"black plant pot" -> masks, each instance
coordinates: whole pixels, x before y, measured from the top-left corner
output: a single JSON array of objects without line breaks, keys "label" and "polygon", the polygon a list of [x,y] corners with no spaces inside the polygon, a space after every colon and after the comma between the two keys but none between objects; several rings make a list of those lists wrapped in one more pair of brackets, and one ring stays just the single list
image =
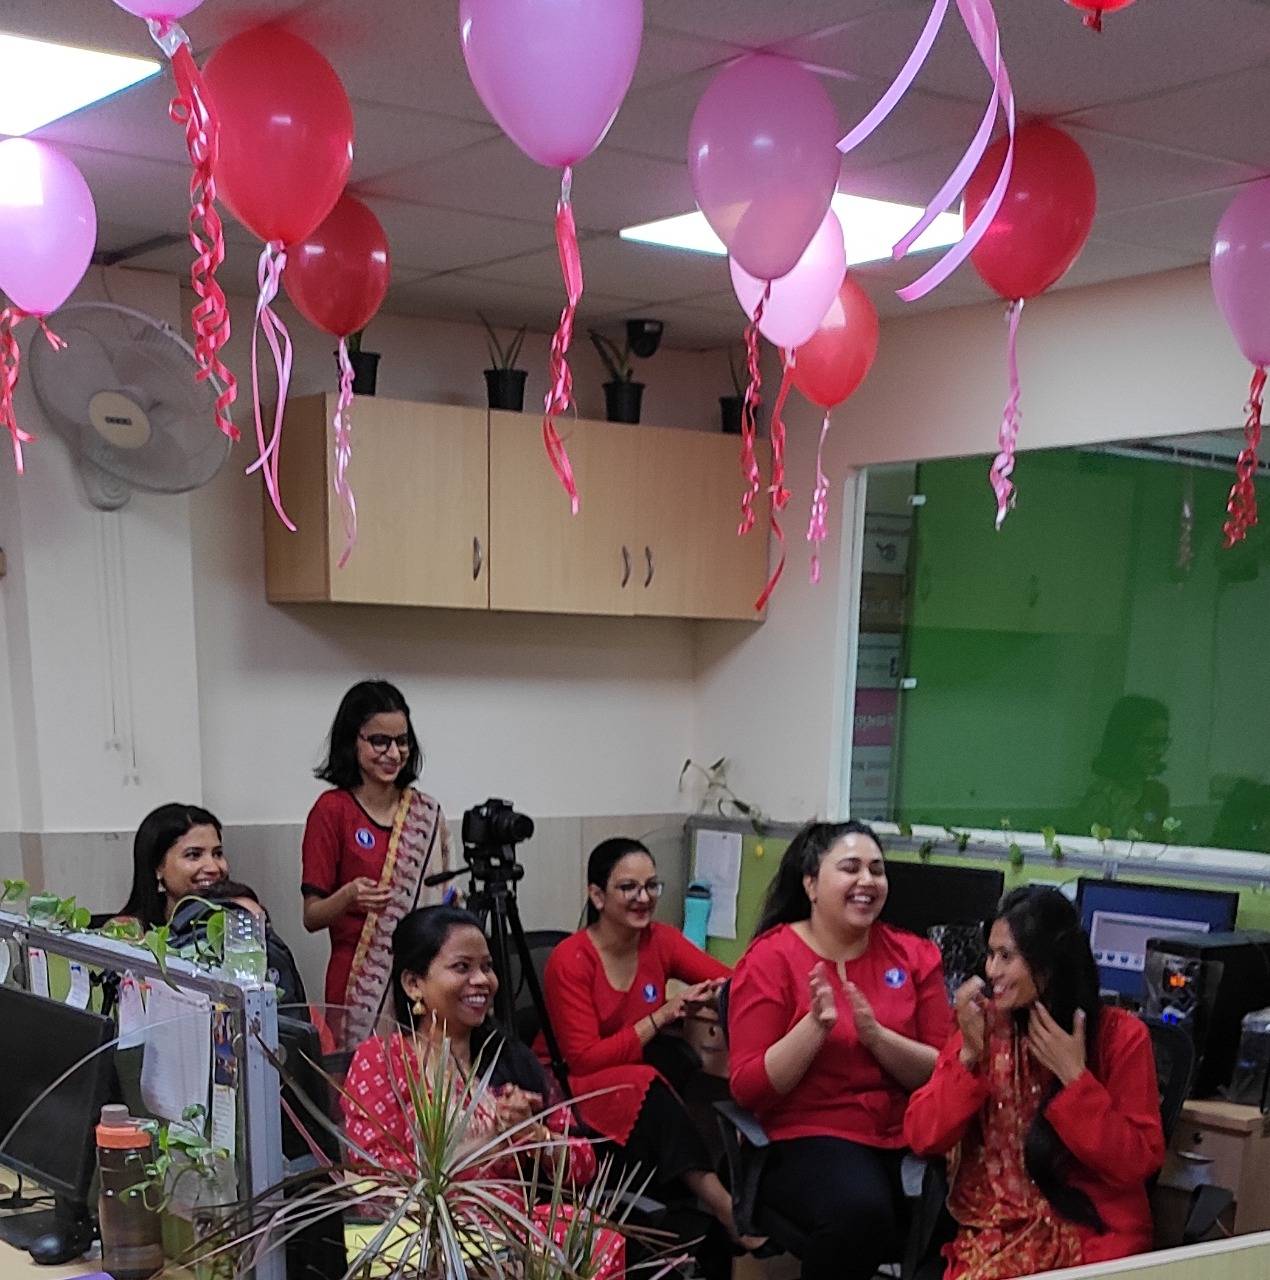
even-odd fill
[{"label": "black plant pot", "polygon": [[348,353],[354,372],[353,389],[355,395],[374,396],[376,392],[378,363],[380,359],[380,353],[361,351]]},{"label": "black plant pot", "polygon": [[509,368],[494,368],[484,370],[484,376],[487,388],[488,407],[492,410],[508,410],[518,412],[523,411],[525,385],[527,377],[527,370]]},{"label": "black plant pot", "polygon": [[738,435],[742,434],[743,409],[743,398],[738,395],[719,397],[722,431],[726,434]]},{"label": "black plant pot", "polygon": [[611,381],[603,385],[605,396],[607,421],[615,423],[638,424],[640,419],[642,396],[645,384],[629,381]]}]

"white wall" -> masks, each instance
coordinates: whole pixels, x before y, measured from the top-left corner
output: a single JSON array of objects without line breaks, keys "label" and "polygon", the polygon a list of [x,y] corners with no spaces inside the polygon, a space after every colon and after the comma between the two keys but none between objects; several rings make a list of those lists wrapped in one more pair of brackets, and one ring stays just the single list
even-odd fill
[{"label": "white wall", "polygon": [[[839,791],[843,708],[854,657],[848,646],[854,580],[842,569],[855,563],[855,469],[872,464],[986,453],[994,448],[1005,390],[1003,306],[987,305],[906,316],[883,323],[878,358],[865,384],[836,414],[826,453],[828,473],[838,494],[831,516],[831,538],[842,554],[826,556],[820,586],[808,584],[804,535],[820,414],[793,396],[788,418],[794,515],[789,524],[797,549],[762,627],[747,642],[726,627],[711,625],[698,638],[696,753],[733,756],[736,790],[776,816],[790,821],[846,809]],[[1027,304],[1019,333],[1023,393],[1020,450],[1223,429],[1239,425],[1250,373],[1215,309],[1206,268],[1198,267],[1083,289],[1065,290]]]}]

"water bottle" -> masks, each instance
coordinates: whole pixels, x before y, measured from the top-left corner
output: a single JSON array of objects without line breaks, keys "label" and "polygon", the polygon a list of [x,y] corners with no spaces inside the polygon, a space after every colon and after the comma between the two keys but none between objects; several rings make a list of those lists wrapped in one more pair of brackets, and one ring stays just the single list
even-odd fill
[{"label": "water bottle", "polygon": [[[105,1105],[96,1133],[100,1174],[99,1217],[104,1270],[116,1280],[147,1280],[165,1267],[160,1216],[156,1209],[147,1206],[147,1197],[138,1188],[147,1181],[145,1166],[150,1160],[151,1137],[129,1114],[125,1105]],[[152,1206],[163,1190],[151,1187],[147,1195]]]},{"label": "water bottle", "polygon": [[693,882],[687,889],[685,895],[683,932],[685,937],[699,948],[705,951],[707,943],[707,928],[711,907],[711,890],[708,886],[699,882]]},{"label": "water bottle", "polygon": [[223,969],[236,980],[263,983],[267,972],[267,960],[264,919],[247,909],[226,908],[225,913],[224,950]]}]

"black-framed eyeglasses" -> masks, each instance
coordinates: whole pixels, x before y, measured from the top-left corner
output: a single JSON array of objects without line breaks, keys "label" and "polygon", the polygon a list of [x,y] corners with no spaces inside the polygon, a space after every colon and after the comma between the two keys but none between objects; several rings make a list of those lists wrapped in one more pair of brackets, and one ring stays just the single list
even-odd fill
[{"label": "black-framed eyeglasses", "polygon": [[395,745],[402,756],[406,756],[410,749],[410,738],[408,734],[398,735],[378,734],[358,734],[359,738],[370,746],[378,756],[387,754],[390,748]]},{"label": "black-framed eyeglasses", "polygon": [[641,893],[645,893],[649,899],[655,901],[661,896],[665,886],[664,882],[658,879],[655,879],[641,883],[625,881],[613,886],[613,891],[625,900],[630,901],[636,900]]}]

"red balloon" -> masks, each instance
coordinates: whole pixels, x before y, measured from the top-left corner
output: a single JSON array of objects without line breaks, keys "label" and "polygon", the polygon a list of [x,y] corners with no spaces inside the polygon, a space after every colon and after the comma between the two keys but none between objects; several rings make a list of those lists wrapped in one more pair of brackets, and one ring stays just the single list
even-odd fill
[{"label": "red balloon", "polygon": [[1110,13],[1127,7],[1132,4],[1135,0],[1067,0],[1068,5],[1086,11],[1084,24],[1097,30],[1101,30],[1101,17],[1103,13]]},{"label": "red balloon", "polygon": [[360,200],[345,193],[322,224],[298,244],[288,248],[288,264],[283,276],[284,286],[294,305],[313,325],[337,337],[345,337],[364,328],[382,304],[390,280],[390,256],[386,236],[375,214]]},{"label": "red balloon", "polygon": [[352,161],[354,128],[352,110],[341,81],[327,60],[306,42],[277,26],[265,25],[231,38],[210,57],[203,76],[220,122],[220,148],[216,171],[218,194],[240,222],[263,240],[292,244],[311,233],[331,211],[347,183]]},{"label": "red balloon", "polygon": [[[1002,204],[970,258],[981,278],[998,294],[1009,300],[1034,298],[1059,280],[1073,264],[1089,235],[1096,209],[1096,186],[1092,166],[1080,146],[1068,135],[1047,124],[1029,123],[1017,129],[1012,171]],[[987,150],[966,185],[963,212],[964,225],[969,225],[983,206],[1001,170],[1008,142],[1004,136]]]},{"label": "red balloon", "polygon": [[867,294],[848,273],[815,335],[796,350],[792,378],[794,385],[809,400],[825,409],[832,409],[849,397],[864,380],[876,355],[879,338],[878,315]]}]

